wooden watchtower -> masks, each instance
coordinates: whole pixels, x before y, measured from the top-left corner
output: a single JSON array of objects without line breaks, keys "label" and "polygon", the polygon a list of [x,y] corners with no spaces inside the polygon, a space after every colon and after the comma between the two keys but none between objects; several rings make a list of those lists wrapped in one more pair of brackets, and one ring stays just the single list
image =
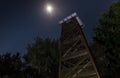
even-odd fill
[{"label": "wooden watchtower", "polygon": [[59,56],[60,54],[59,65],[59,78],[100,78],[97,68],[95,64],[94,59],[89,47],[86,39],[82,30],[83,26],[84,26],[82,22],[79,18],[76,13],[73,13],[73,14],[69,16],[66,18],[65,18],[61,21],[59,23],[61,26],[61,30],[60,47],[60,52]]}]

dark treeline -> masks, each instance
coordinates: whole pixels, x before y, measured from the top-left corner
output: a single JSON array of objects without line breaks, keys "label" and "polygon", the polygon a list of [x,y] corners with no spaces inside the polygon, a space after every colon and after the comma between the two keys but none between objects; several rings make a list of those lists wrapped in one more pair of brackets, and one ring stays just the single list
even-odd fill
[{"label": "dark treeline", "polygon": [[99,19],[99,23],[97,27],[94,29],[95,33],[94,41],[93,42],[91,47],[92,47],[93,52],[96,59],[96,63],[98,67],[98,69],[100,72],[101,78],[120,78],[120,50],[120,1],[116,2],[113,2],[109,9],[104,13],[103,14],[101,18]]},{"label": "dark treeline", "polygon": [[46,39],[44,40],[38,37],[34,40],[36,41],[32,44],[28,44],[27,49],[27,53],[23,56],[25,57],[21,57],[19,53],[13,54],[7,53],[3,55],[0,55],[0,78],[57,78],[58,74],[58,52],[59,54],[58,49],[58,41],[54,40]]},{"label": "dark treeline", "polygon": [[37,76],[39,75],[38,70],[32,66],[28,64],[27,63],[22,61],[19,53],[13,54],[13,55],[9,53],[7,53],[5,54],[0,56],[0,78],[39,78]]},{"label": "dark treeline", "polygon": [[[31,44],[28,44],[27,49],[27,53],[23,56],[25,57],[21,57],[19,53],[13,54],[7,53],[3,55],[0,55],[0,78],[57,78],[58,76],[58,59],[59,53],[58,46],[59,48],[58,41],[59,40],[43,39],[42,39],[38,37],[35,40],[35,42]],[[112,3],[111,7],[103,14],[99,21],[99,25],[95,28],[95,36],[92,43],[91,48],[94,55],[96,64],[98,69],[100,73],[101,78],[120,78],[120,74],[119,76],[120,70],[120,1]]]}]

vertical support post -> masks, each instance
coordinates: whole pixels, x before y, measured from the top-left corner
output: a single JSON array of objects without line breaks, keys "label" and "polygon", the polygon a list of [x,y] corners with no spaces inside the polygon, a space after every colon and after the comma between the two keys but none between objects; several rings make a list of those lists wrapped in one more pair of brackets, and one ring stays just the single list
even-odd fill
[{"label": "vertical support post", "polygon": [[60,45],[61,47],[60,41],[59,39],[59,63],[58,74],[58,78],[61,78],[61,48]]},{"label": "vertical support post", "polygon": [[93,55],[91,52],[91,49],[90,49],[87,41],[81,27],[80,26],[82,36],[81,34],[81,36],[85,44],[85,46],[88,52],[88,54],[90,58],[90,60],[94,68],[94,70],[95,70],[98,77],[99,78],[100,78],[100,75],[97,69]]}]

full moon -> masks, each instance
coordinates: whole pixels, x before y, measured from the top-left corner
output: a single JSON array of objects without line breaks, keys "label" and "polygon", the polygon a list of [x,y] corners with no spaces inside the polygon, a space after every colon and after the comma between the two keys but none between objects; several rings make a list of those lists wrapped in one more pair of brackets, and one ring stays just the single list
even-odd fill
[{"label": "full moon", "polygon": [[48,13],[52,13],[53,11],[53,6],[49,4],[47,4],[46,9],[46,10]]}]

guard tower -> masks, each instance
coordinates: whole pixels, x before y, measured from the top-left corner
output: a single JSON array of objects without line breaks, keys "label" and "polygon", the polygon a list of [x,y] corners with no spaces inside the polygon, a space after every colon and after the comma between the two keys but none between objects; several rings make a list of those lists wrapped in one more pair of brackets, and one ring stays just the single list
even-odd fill
[{"label": "guard tower", "polygon": [[92,53],[91,53],[86,39],[82,30],[83,26],[84,26],[82,22],[79,18],[76,13],[73,13],[73,14],[69,16],[58,23],[63,27],[61,27],[61,31],[60,46],[60,52],[59,56],[60,54],[59,65],[59,78],[100,78],[98,71],[94,62],[94,60],[92,56]]}]

